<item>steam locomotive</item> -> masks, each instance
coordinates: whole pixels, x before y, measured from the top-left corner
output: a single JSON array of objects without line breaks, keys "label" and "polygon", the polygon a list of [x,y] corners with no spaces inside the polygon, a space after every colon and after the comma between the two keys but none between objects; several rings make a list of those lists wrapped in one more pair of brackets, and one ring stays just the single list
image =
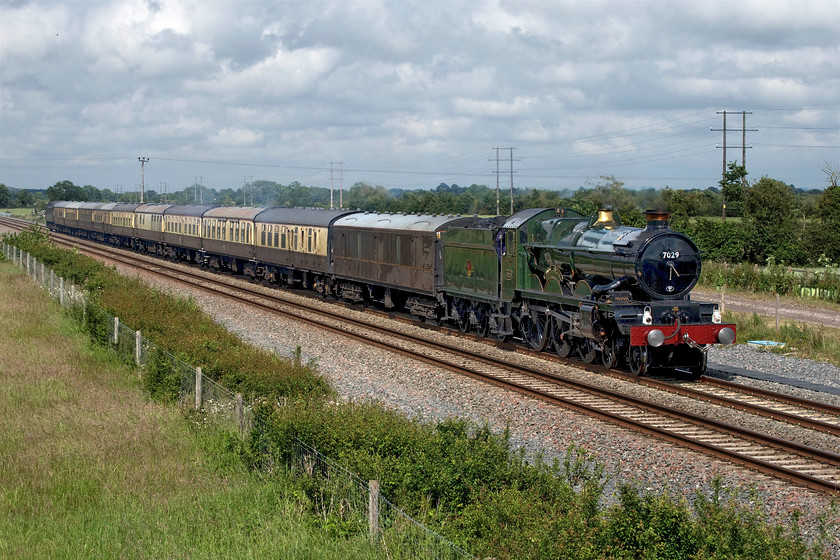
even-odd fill
[{"label": "steam locomotive", "polygon": [[562,357],[578,356],[587,363],[599,361],[608,368],[625,366],[636,376],[655,368],[681,369],[696,377],[705,372],[707,350],[714,344],[732,344],[735,339],[735,325],[723,324],[716,304],[691,301],[690,292],[699,278],[701,263],[698,249],[688,237],[669,229],[667,212],[648,211],[645,229],[626,227],[607,209],[589,218],[567,209],[527,209],[508,217],[487,218],[437,215],[386,214],[340,210],[192,206],[188,205],[52,202],[46,211],[49,229],[220,270],[229,270],[264,282],[306,288],[334,298],[408,312],[424,319],[443,322],[484,337],[519,338],[538,351],[552,350]]}]

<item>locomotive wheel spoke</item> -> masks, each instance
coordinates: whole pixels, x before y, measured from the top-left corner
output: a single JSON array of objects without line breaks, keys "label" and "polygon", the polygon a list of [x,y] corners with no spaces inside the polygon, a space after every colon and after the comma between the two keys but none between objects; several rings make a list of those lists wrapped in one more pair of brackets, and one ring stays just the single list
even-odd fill
[{"label": "locomotive wheel spoke", "polygon": [[619,360],[619,355],[618,348],[614,340],[611,339],[604,342],[602,354],[602,362],[604,366],[611,369],[615,367]]},{"label": "locomotive wheel spoke", "polygon": [[637,376],[642,375],[647,372],[649,365],[649,356],[647,348],[643,346],[632,346],[630,349],[628,359],[631,373]]},{"label": "locomotive wheel spoke", "polygon": [[567,358],[572,353],[573,347],[570,337],[566,334],[566,330],[563,323],[555,319],[552,340],[555,351],[560,358]]},{"label": "locomotive wheel spoke", "polygon": [[523,318],[522,329],[523,335],[532,348],[536,351],[543,351],[548,343],[550,331],[550,319],[548,315],[542,315],[532,312],[531,314]]},{"label": "locomotive wheel spoke", "polygon": [[590,364],[594,363],[597,357],[599,352],[596,343],[591,339],[584,339],[580,345],[580,353],[582,358],[585,363]]}]

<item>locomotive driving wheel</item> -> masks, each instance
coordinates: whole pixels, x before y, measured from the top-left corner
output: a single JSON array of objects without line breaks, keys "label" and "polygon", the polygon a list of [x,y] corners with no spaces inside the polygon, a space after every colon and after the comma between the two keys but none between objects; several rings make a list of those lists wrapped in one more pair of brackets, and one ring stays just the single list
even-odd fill
[{"label": "locomotive driving wheel", "polygon": [[573,347],[571,339],[568,333],[568,326],[564,322],[555,317],[552,332],[552,342],[555,351],[560,358],[567,358],[572,353]]},{"label": "locomotive driving wheel", "polygon": [[592,364],[598,356],[598,347],[596,342],[592,339],[585,338],[581,340],[579,350],[581,357],[585,363]]},{"label": "locomotive driving wheel", "polygon": [[649,352],[646,346],[631,346],[628,357],[629,364],[631,373],[636,376],[642,375],[647,372],[650,362]]},{"label": "locomotive driving wheel", "polygon": [[524,338],[534,350],[540,352],[545,349],[549,340],[551,324],[549,315],[540,313],[536,311],[532,311],[522,318],[520,327]]},{"label": "locomotive driving wheel", "polygon": [[603,365],[608,368],[612,369],[616,366],[619,360],[619,349],[614,339],[609,339],[604,342],[601,356]]}]

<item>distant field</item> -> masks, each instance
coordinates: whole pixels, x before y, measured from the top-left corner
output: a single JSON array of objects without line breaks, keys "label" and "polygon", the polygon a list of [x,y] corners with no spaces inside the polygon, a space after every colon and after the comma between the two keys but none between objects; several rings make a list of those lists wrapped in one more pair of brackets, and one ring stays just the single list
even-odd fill
[{"label": "distant field", "polygon": [[[722,216],[697,216],[695,217],[691,217],[690,220],[692,223],[696,223],[700,219],[708,220],[714,222],[722,222],[723,220]],[[744,219],[741,217],[727,216],[725,221],[729,221],[739,223]]]},{"label": "distant field", "polygon": [[4,213],[12,215],[12,216],[24,218],[25,217],[31,217],[33,214],[33,210],[30,208],[0,208],[0,213]]}]

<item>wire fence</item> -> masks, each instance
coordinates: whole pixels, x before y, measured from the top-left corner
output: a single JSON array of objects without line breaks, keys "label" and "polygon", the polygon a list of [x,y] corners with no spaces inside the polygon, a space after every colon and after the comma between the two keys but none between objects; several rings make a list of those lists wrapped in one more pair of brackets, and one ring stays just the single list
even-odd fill
[{"label": "wire fence", "polygon": [[[295,437],[293,448],[287,453],[284,468],[299,480],[304,481],[317,513],[324,523],[332,526],[344,534],[367,533],[389,559],[476,560],[473,556],[414,519],[380,494],[378,481],[366,481]],[[124,360],[137,364],[140,375],[166,375],[175,380],[177,399],[181,406],[198,410],[209,421],[237,432],[243,437],[254,429],[253,408],[238,394],[233,393],[202,373],[200,367],[194,367],[157,346],[117,318],[103,312],[108,326],[106,338]],[[65,308],[72,309],[84,322],[89,303],[83,291],[56,274],[29,254],[0,241],[4,257],[22,269]]]}]

